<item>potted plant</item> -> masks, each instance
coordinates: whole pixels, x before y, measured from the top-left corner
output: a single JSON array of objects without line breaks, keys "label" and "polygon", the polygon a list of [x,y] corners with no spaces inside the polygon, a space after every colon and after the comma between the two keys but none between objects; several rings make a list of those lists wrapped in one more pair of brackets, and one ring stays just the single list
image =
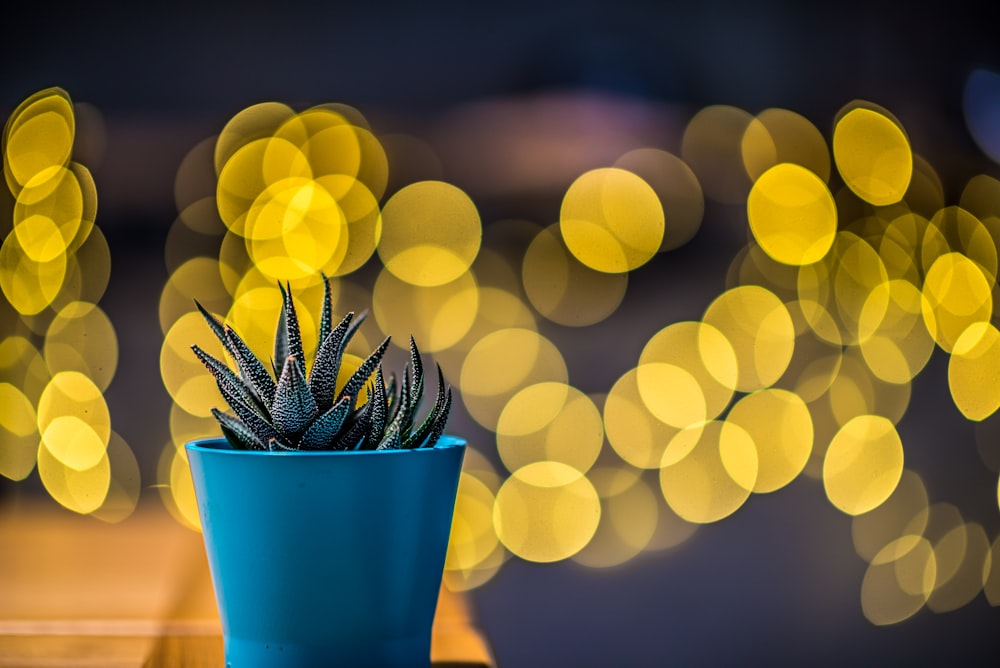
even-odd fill
[{"label": "potted plant", "polygon": [[213,375],[232,415],[213,408],[224,437],[199,440],[186,444],[213,583],[221,617],[227,666],[429,666],[431,629],[440,586],[465,442],[443,434],[452,401],[439,367],[436,399],[424,418],[416,420],[423,392],[424,373],[418,349],[411,336],[410,359],[400,379],[385,380],[381,364],[388,338],[350,375],[341,370],[345,348],[363,318],[349,314],[334,325],[329,284],[324,276],[325,289],[316,354],[310,369],[305,364],[299,327],[290,287],[281,286],[283,305],[279,317],[271,372],[234,330],[197,305],[236,369],[193,345],[194,352]]}]

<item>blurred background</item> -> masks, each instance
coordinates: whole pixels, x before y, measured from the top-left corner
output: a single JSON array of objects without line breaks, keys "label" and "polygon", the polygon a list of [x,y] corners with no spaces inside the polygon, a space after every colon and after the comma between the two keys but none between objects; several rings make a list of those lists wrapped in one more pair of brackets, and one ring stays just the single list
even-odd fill
[{"label": "blurred background", "polygon": [[[195,531],[197,522],[181,445],[217,429],[207,409],[222,402],[186,346],[208,340],[192,299],[225,317],[263,352],[273,336],[278,279],[292,281],[303,313],[318,308],[317,268],[334,275],[338,311],[371,310],[354,354],[362,355],[388,333],[402,347],[411,333],[458,393],[449,430],[470,441],[445,579],[450,588],[468,592],[501,666],[816,664],[993,665],[1000,612],[998,353],[995,300],[1000,217],[1000,55],[993,23],[957,2],[923,11],[852,4],[621,2],[380,4],[248,2],[236,8],[164,7],[105,13],[88,6],[12,9],[0,50],[6,188],[0,188],[0,400],[0,505],[35,499],[109,522],[124,521],[138,504],[161,504]],[[294,234],[266,233],[269,207],[298,213]],[[803,240],[781,231],[790,219],[804,226]]]}]

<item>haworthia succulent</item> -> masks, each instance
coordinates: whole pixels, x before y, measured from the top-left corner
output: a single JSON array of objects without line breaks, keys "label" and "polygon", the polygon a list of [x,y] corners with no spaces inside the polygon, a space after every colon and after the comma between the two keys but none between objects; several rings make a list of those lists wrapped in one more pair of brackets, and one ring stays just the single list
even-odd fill
[{"label": "haworthia succulent", "polygon": [[[278,284],[282,299],[270,371],[237,333],[196,302],[196,306],[235,364],[235,371],[197,346],[192,346],[195,354],[212,374],[233,415],[212,409],[223,433],[234,448],[278,451],[303,450],[391,449],[429,447],[442,435],[451,405],[451,390],[447,389],[439,366],[437,398],[417,428],[413,427],[424,389],[424,369],[415,341],[410,336],[410,361],[404,368],[398,389],[396,374],[391,374],[387,385],[381,365],[390,340],[386,338],[348,378],[338,393],[336,388],[347,344],[358,330],[367,313],[347,313],[335,327],[329,279],[324,275],[324,295],[317,342],[317,355],[307,376],[301,333],[290,286]],[[355,406],[364,387],[368,398],[361,406]]]}]

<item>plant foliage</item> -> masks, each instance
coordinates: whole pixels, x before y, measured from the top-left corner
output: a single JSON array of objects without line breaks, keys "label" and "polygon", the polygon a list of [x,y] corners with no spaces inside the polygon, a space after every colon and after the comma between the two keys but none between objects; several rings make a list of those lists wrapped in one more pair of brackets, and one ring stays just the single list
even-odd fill
[{"label": "plant foliage", "polygon": [[[283,303],[279,318],[270,371],[233,329],[219,320],[196,301],[196,305],[234,363],[235,370],[195,345],[191,347],[213,376],[233,414],[211,409],[228,441],[236,449],[281,451],[308,450],[374,450],[423,448],[432,447],[444,431],[452,401],[450,388],[446,388],[439,364],[437,392],[432,407],[422,420],[416,420],[424,389],[424,370],[414,338],[410,336],[410,359],[398,384],[394,375],[386,382],[381,362],[389,343],[388,336],[337,389],[346,347],[367,314],[350,313],[334,325],[329,280],[324,276],[324,293],[316,355],[311,368],[307,371],[299,323],[289,286],[280,286]],[[359,405],[361,390],[366,390],[367,399]]]}]

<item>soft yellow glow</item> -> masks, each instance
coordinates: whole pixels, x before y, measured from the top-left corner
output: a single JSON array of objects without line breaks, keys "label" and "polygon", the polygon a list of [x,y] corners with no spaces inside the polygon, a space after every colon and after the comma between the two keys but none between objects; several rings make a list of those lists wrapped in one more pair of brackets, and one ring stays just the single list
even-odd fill
[{"label": "soft yellow glow", "polygon": [[92,428],[98,436],[101,443],[107,445],[111,432],[109,411],[101,390],[84,374],[73,371],[65,371],[53,376],[39,399],[37,416],[39,433],[43,435],[54,421],[63,417],[75,417]]},{"label": "soft yellow glow", "polygon": [[631,369],[618,379],[605,399],[603,414],[607,438],[615,452],[626,462],[638,468],[647,469],[659,468],[666,446],[679,430],[659,420],[646,406],[640,394],[637,379],[637,369]]},{"label": "soft yellow glow", "polygon": [[655,191],[639,176],[620,168],[602,168],[587,172],[579,177],[571,184],[563,198],[560,214],[560,229],[567,248],[583,264],[595,270],[608,273],[621,273],[633,270],[649,261],[660,249],[664,233],[664,211]]},{"label": "soft yellow glow", "polygon": [[106,444],[94,428],[81,418],[71,415],[57,417],[50,421],[42,434],[42,446],[63,465],[79,472],[96,466],[106,454]]},{"label": "soft yellow glow", "polygon": [[756,483],[758,471],[758,462],[753,440],[745,430],[733,423],[713,421],[704,425],[683,430],[672,440],[665,451],[660,476],[661,490],[666,501],[676,514],[687,521],[701,524],[719,521],[737,511],[748,498]]},{"label": "soft yellow glow", "polygon": [[643,348],[637,370],[637,381],[640,394],[647,408],[660,420],[677,428],[716,418],[729,403],[737,383],[738,374],[737,359],[732,346],[721,332],[713,326],[705,323],[685,321],[670,325],[653,336]]},{"label": "soft yellow glow", "polygon": [[785,305],[770,291],[760,286],[748,285],[730,289],[714,300],[705,311],[703,321],[719,330],[731,344],[737,360],[738,375],[735,389],[745,393],[773,385],[787,369],[794,350],[795,332],[792,320]]},{"label": "soft yellow glow", "polygon": [[655,148],[640,148],[628,152],[615,161],[614,167],[626,170],[642,178],[654,191],[660,200],[664,214],[664,232],[660,251],[672,250],[683,246],[695,236],[701,226],[704,214],[704,196],[698,179],[685,162],[674,154]]},{"label": "soft yellow glow", "polygon": [[592,400],[576,388],[562,383],[548,382],[529,386],[515,394],[501,412],[496,429],[497,450],[506,468],[513,472],[529,464],[541,461],[552,461],[564,463],[583,473],[587,472],[597,459],[603,444],[604,432],[600,413]]},{"label": "soft yellow glow", "polygon": [[34,407],[31,402],[19,388],[7,382],[0,382],[0,444],[0,475],[12,480],[22,480],[28,476],[34,468],[38,449],[37,418]]},{"label": "soft yellow glow", "polygon": [[199,531],[201,526],[191,473],[187,458],[183,448],[177,448],[167,445],[172,456],[169,463],[169,488],[175,508],[183,523],[192,528]]},{"label": "soft yellow glow", "polygon": [[985,531],[979,523],[969,522],[957,526],[942,537],[934,546],[935,556],[939,565],[938,576],[935,580],[934,590],[927,602],[928,609],[938,613],[954,611],[970,603],[982,591],[984,583],[983,578],[989,565],[991,546]]},{"label": "soft yellow glow", "polygon": [[829,181],[831,166],[828,146],[820,131],[806,118],[789,110],[769,107],[757,115],[748,125],[741,141],[742,161],[751,179],[756,180],[768,169],[780,163],[793,163],[809,169],[825,182]]},{"label": "soft yellow glow", "polygon": [[38,450],[38,473],[46,490],[59,504],[72,511],[86,515],[99,509],[106,499],[110,485],[111,477],[110,461],[105,453],[94,466],[79,471],[66,465],[54,456],[47,448],[43,447]]},{"label": "soft yellow glow", "polygon": [[909,470],[904,470],[896,488],[886,501],[874,510],[852,517],[852,538],[855,550],[861,558],[869,562],[876,560],[880,554],[884,557],[888,554],[883,549],[894,541],[899,551],[891,555],[892,560],[898,559],[908,549],[913,548],[912,544],[899,541],[904,536],[918,537],[922,535],[928,523],[929,511],[928,507],[929,501],[927,490],[919,475]]},{"label": "soft yellow glow", "polygon": [[69,161],[75,137],[75,118],[69,94],[59,88],[50,88],[35,93],[21,103],[13,112],[7,122],[3,137],[4,153],[3,157],[4,173],[9,189],[16,195],[31,178],[53,166],[65,166]]},{"label": "soft yellow glow", "polygon": [[373,314],[381,330],[392,337],[393,343],[400,347],[408,348],[410,334],[414,337],[422,351],[430,353],[446,349],[454,345],[463,338],[473,325],[480,307],[480,295],[475,276],[470,272],[465,272],[452,281],[444,284],[426,287],[413,285],[400,279],[386,269],[380,272],[374,286],[372,297]]},{"label": "soft yellow glow", "polygon": [[377,251],[386,268],[403,281],[419,286],[428,287],[449,283],[468,270],[480,249],[482,229],[477,208],[469,196],[455,186],[439,181],[422,181],[408,186],[398,191],[385,203],[382,213],[382,235]]},{"label": "soft yellow glow", "polygon": [[103,391],[107,389],[116,372],[118,360],[118,342],[114,327],[105,313],[98,305],[84,302],[72,302],[59,311],[48,327],[43,348],[46,363],[53,374],[63,371],[77,371],[87,376]]},{"label": "soft yellow glow", "polygon": [[724,203],[737,204],[744,201],[751,184],[742,161],[742,141],[747,129],[754,119],[749,113],[736,107],[725,105],[712,105],[699,110],[690,120],[684,131],[681,143],[681,156],[697,177],[707,197]]},{"label": "soft yellow glow", "polygon": [[844,114],[835,126],[832,144],[835,163],[844,181],[857,196],[874,205],[883,206],[895,203],[902,199],[909,185],[913,168],[913,161],[908,139],[901,128],[892,120],[884,115],[868,108],[858,107]]},{"label": "soft yellow glow", "polygon": [[948,381],[952,397],[957,407],[967,419],[978,421],[984,420],[995,412],[1000,405],[1000,385],[997,381],[1000,376],[1000,331],[989,322],[977,322],[969,326],[958,338],[953,349],[948,368]]},{"label": "soft yellow glow", "polygon": [[549,340],[531,329],[510,328],[496,331],[483,337],[469,351],[461,368],[460,379],[461,396],[469,413],[478,423],[491,430],[495,430],[500,414],[512,396],[522,389],[536,383],[551,382],[567,383],[568,371],[561,353]]},{"label": "soft yellow glow", "polygon": [[739,426],[750,436],[756,448],[758,463],[758,472],[752,491],[759,493],[771,492],[786,486],[802,472],[809,458],[813,444],[813,427],[811,415],[804,401],[797,395],[786,390],[770,388],[761,390],[744,396],[731,409],[725,421]]},{"label": "soft yellow glow", "polygon": [[496,534],[507,549],[523,559],[536,562],[555,562],[571,557],[582,549],[593,537],[600,520],[601,506],[597,492],[587,478],[574,468],[558,462],[536,462],[519,469],[504,482],[497,494],[493,512],[493,518]]},{"label": "soft yellow glow", "polygon": [[861,352],[868,367],[879,379],[891,383],[901,384],[913,380],[929,360],[934,348],[934,340],[928,331],[923,319],[923,296],[920,290],[907,280],[895,279],[879,284],[870,292],[861,310],[858,323],[858,334]]},{"label": "soft yellow glow", "polygon": [[247,107],[236,114],[228,121],[219,134],[214,151],[214,165],[216,174],[221,174],[224,167],[238,150],[252,141],[269,137],[296,113],[285,104],[274,102],[264,102]]},{"label": "soft yellow glow", "polygon": [[602,467],[591,472],[589,476],[599,494],[602,503],[601,520],[591,541],[579,552],[572,557],[574,561],[592,568],[609,568],[625,563],[646,549],[656,532],[659,514],[657,495],[648,483],[634,470],[610,467]]},{"label": "soft yellow glow", "polygon": [[90,514],[94,517],[108,523],[121,522],[133,513],[138,503],[142,487],[139,466],[134,453],[122,437],[113,431],[106,450],[110,466],[110,480],[107,494],[101,506]]},{"label": "soft yellow glow", "polygon": [[67,255],[63,253],[48,261],[42,263],[32,260],[21,246],[17,234],[8,234],[0,247],[0,290],[17,312],[23,315],[36,315],[51,304],[63,286],[67,267]]},{"label": "soft yellow glow", "polygon": [[195,257],[186,261],[170,274],[160,294],[159,307],[159,322],[161,331],[165,334],[180,317],[192,311],[195,299],[211,312],[227,313],[232,304],[232,299],[222,282],[219,262],[209,257]]},{"label": "soft yellow glow", "polygon": [[211,376],[189,347],[195,344],[218,359],[224,359],[224,350],[198,312],[191,312],[178,319],[165,335],[160,354],[160,372],[166,390],[178,405],[192,415],[205,417],[210,415],[211,408],[224,406],[224,401]]},{"label": "soft yellow glow", "polygon": [[957,206],[950,206],[938,210],[930,220],[924,235],[920,250],[921,264],[925,267],[930,267],[939,256],[950,251],[961,253],[974,262],[980,269],[991,286],[995,284],[998,270],[998,256],[996,242],[985,224],[971,213]]},{"label": "soft yellow glow", "polygon": [[874,415],[861,415],[850,420],[839,430],[830,443],[823,462],[823,482],[828,497],[832,504],[849,515],[857,515],[875,509],[889,498],[899,482],[903,468],[903,449],[901,441],[892,422],[883,417]]},{"label": "soft yellow glow", "polygon": [[539,232],[526,251],[522,266],[522,276],[525,294],[537,311],[549,320],[563,325],[580,327],[595,324],[606,319],[617,309],[625,295],[627,284],[627,273],[606,273],[589,268],[570,254],[562,240],[556,224]]},{"label": "soft yellow glow", "polygon": [[922,313],[926,327],[940,347],[947,352],[951,352],[957,340],[968,327],[978,322],[989,322],[993,311],[993,302],[990,283],[976,264],[960,253],[947,253],[937,258],[926,274],[923,289]]},{"label": "soft yellow glow", "polygon": [[754,184],[747,201],[747,214],[754,237],[766,253],[779,262],[792,265],[810,264],[822,259],[832,245],[837,229],[837,211],[832,197],[825,183],[808,169],[791,163],[782,163],[768,170]]},{"label": "soft yellow glow", "polygon": [[[933,587],[937,569],[934,551],[926,539],[909,535],[899,538],[882,549],[866,570],[861,589],[861,602],[864,615],[871,623],[881,626],[899,623],[913,616],[925,605]],[[899,543],[907,543],[907,548],[900,553]]]}]

